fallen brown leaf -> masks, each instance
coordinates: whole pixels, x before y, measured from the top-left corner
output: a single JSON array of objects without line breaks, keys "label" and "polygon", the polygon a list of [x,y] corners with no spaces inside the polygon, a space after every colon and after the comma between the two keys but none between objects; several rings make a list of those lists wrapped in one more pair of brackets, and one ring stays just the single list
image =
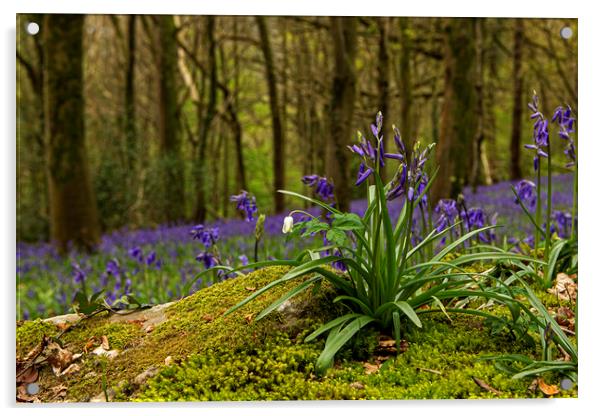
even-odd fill
[{"label": "fallen brown leaf", "polygon": [[360,390],[365,388],[365,386],[360,382],[359,382],[355,381],[357,382],[352,382],[349,387]]},{"label": "fallen brown leaf", "polygon": [[395,347],[396,342],[392,339],[387,339],[385,340],[380,340],[379,342],[379,346],[382,347],[386,348]]},{"label": "fallen brown leaf", "polygon": [[60,376],[63,376],[76,373],[76,372],[80,371],[81,367],[77,364],[71,364],[64,370],[60,373]]},{"label": "fallen brown leaf", "polygon": [[71,327],[71,324],[67,322],[61,322],[55,325],[57,326],[57,327],[60,331],[65,332]]},{"label": "fallen brown leaf", "polygon": [[548,292],[558,297],[559,299],[568,301],[569,300],[575,301],[577,294],[577,284],[570,276],[565,273],[559,273],[556,277],[556,282],[553,288],[548,289]]},{"label": "fallen brown leaf", "polygon": [[17,387],[17,392],[16,396],[17,402],[22,402],[31,403],[35,401],[36,401],[36,397],[28,394],[27,391],[27,386],[26,384],[22,384]]},{"label": "fallen brown leaf", "polygon": [[500,391],[492,387],[488,384],[485,381],[473,376],[472,378],[475,383],[480,387],[483,389],[496,395],[500,395],[501,393]]},{"label": "fallen brown leaf", "polygon": [[26,363],[18,363],[17,366],[17,370],[16,375],[17,373],[16,382],[19,383],[30,383],[34,382],[38,379],[39,375],[38,369],[34,365],[30,365],[26,366]]},{"label": "fallen brown leaf", "polygon": [[101,347],[106,350],[108,351],[110,349],[108,337],[106,335],[102,335],[101,340]]},{"label": "fallen brown leaf", "polygon": [[50,391],[54,394],[51,398],[52,401],[57,401],[55,400],[60,399],[65,397],[67,393],[67,388],[65,385],[61,384],[60,385],[52,387]]},{"label": "fallen brown leaf", "polygon": [[365,374],[372,374],[378,372],[381,366],[381,364],[373,364],[366,362],[362,364],[365,370]]},{"label": "fallen brown leaf", "polygon": [[550,396],[557,394],[560,392],[558,386],[554,385],[550,385],[546,384],[542,378],[537,378],[539,388],[545,395]]},{"label": "fallen brown leaf", "polygon": [[59,376],[63,370],[69,366],[73,360],[73,354],[69,350],[62,348],[59,344],[55,342],[49,343],[47,348],[49,352],[47,359],[52,368],[55,375]]},{"label": "fallen brown leaf", "polygon": [[203,316],[202,319],[207,322],[211,322],[215,319],[214,318],[212,315],[208,314],[207,314]]}]

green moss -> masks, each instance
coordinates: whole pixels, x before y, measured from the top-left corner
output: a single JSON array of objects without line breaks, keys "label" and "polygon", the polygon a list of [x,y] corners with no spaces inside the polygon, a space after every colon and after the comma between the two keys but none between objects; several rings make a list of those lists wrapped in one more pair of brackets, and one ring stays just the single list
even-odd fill
[{"label": "green moss", "polygon": [[58,330],[55,325],[45,322],[40,319],[33,321],[26,321],[16,327],[16,349],[17,357],[23,357],[31,350],[40,343],[44,336],[57,336]]},{"label": "green moss", "polygon": [[110,348],[115,349],[122,350],[129,347],[144,334],[142,330],[137,324],[119,322],[113,323],[108,323],[102,316],[88,321],[84,321],[71,331],[67,332],[63,338],[64,343],[70,345],[75,350],[83,350],[87,341],[94,337],[98,340],[103,336],[107,336]]},{"label": "green moss", "polygon": [[[229,400],[394,399],[445,398],[480,398],[499,397],[477,386],[472,377],[477,377],[502,392],[501,397],[543,397],[527,390],[530,380],[514,380],[494,367],[491,362],[477,360],[484,355],[517,352],[537,357],[538,349],[513,340],[507,332],[494,335],[482,319],[473,316],[453,315],[452,325],[440,312],[422,315],[424,329],[406,329],[405,338],[410,344],[407,351],[386,361],[378,373],[366,374],[362,361],[372,361],[379,333],[375,328],[368,328],[337,354],[335,365],[321,380],[315,376],[314,364],[324,345],[323,339],[307,344],[303,342],[304,337],[323,322],[341,313],[331,302],[336,293],[326,284],[315,294],[310,290],[297,297],[285,310],[273,313],[257,323],[251,318],[300,282],[294,281],[271,290],[228,316],[223,316],[226,310],[289,270],[283,266],[258,270],[251,274],[214,285],[173,304],[165,310],[166,320],[148,334],[130,323],[108,323],[105,316],[97,316],[65,335],[71,349],[78,349],[92,336],[108,335],[111,347],[123,350],[113,361],[84,354],[79,373],[59,380],[46,369],[41,374],[41,386],[47,391],[59,382],[68,386],[67,400],[84,401],[100,394],[103,376],[116,393],[115,401]],[[161,370],[141,387],[134,382],[135,377],[153,366]],[[491,311],[501,316],[508,315],[502,307]],[[562,392],[560,396],[576,396],[574,391]],[[175,364],[164,365],[168,355]],[[560,380],[547,379],[552,384]],[[52,329],[43,325],[42,331]]]},{"label": "green moss", "polygon": [[[195,355],[181,365],[167,368],[149,382],[143,392],[136,397],[136,401],[263,400],[417,399],[544,397],[542,393],[528,391],[531,379],[515,380],[498,370],[488,361],[478,361],[484,354],[525,353],[524,346],[491,336],[483,325],[476,325],[473,317],[457,316],[451,326],[442,315],[424,318],[425,329],[406,333],[410,346],[408,351],[386,361],[379,372],[367,375],[361,362],[339,358],[335,367],[329,370],[325,378],[317,379],[313,372],[313,365],[322,348],[322,343],[302,344],[300,340],[292,341],[282,334],[276,336],[262,347],[243,350],[218,349],[209,354]],[[501,392],[499,396],[478,386],[472,377],[480,379]],[[573,397],[577,393],[573,390],[561,393],[558,397]],[[560,380],[548,380],[556,383]]]}]

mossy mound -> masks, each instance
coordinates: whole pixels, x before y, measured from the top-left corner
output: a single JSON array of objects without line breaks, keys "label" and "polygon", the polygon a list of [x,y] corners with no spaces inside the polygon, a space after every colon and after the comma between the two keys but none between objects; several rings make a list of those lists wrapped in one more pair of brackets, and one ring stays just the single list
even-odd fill
[{"label": "mossy mound", "polygon": [[[386,360],[378,371],[366,371],[375,360],[374,351],[379,335],[376,330],[366,331],[338,354],[334,367],[321,379],[315,375],[314,364],[323,346],[323,341],[304,343],[303,339],[311,331],[340,312],[330,303],[335,293],[326,283],[316,292],[309,290],[259,322],[252,320],[258,313],[293,287],[298,281],[275,288],[226,317],[223,312],[255,291],[280,276],[288,270],[283,267],[271,267],[214,285],[165,308],[163,321],[151,328],[142,326],[138,319],[113,321],[109,316],[96,316],[76,326],[62,337],[65,347],[75,353],[81,352],[91,338],[106,335],[112,348],[120,349],[114,360],[85,353],[80,360],[80,371],[57,378],[47,366],[40,371],[40,401],[54,401],[57,385],[66,388],[65,401],[86,401],[102,395],[104,382],[111,400],[120,401],[281,400],[356,399],[483,398],[508,397],[544,397],[541,392],[528,389],[531,380],[514,380],[498,370],[488,361],[478,361],[479,356],[514,352],[537,354],[537,350],[500,335],[495,337],[479,318],[453,315],[453,324],[441,313],[433,313],[423,319],[424,329],[406,328],[407,351]],[[45,335],[56,336],[59,330],[55,325],[42,321],[24,322],[17,330],[17,354],[22,357]],[[474,377],[484,381],[499,393],[489,392],[475,383]],[[575,397],[577,392],[574,388],[554,397]]]}]

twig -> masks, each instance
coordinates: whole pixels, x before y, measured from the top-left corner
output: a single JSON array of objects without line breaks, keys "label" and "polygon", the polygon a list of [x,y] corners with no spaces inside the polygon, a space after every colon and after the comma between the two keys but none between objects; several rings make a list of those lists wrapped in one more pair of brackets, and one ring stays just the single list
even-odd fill
[{"label": "twig", "polygon": [[441,373],[440,371],[426,368],[416,367],[417,370],[427,372],[438,375],[442,375],[442,371]]}]

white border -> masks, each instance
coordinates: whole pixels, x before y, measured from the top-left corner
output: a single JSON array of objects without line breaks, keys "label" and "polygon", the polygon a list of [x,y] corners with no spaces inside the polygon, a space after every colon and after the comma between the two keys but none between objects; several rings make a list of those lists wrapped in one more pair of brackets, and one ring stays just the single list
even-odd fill
[{"label": "white border", "polygon": [[[366,413],[373,409],[382,414],[420,414],[441,413],[446,415],[553,414],[591,414],[602,397],[601,349],[600,299],[594,297],[602,292],[602,273],[596,261],[601,257],[602,243],[596,236],[601,228],[600,181],[602,175],[598,170],[602,153],[600,129],[597,124],[602,116],[600,77],[602,70],[600,63],[601,15],[589,1],[530,0],[474,1],[465,0],[443,1],[388,1],[282,0],[229,0],[211,1],[189,0],[64,0],[60,2],[44,0],[22,0],[14,4],[0,3],[3,39],[0,72],[0,90],[4,93],[0,105],[1,124],[4,135],[0,140],[2,199],[1,207],[3,214],[1,262],[4,286],[2,359],[2,402],[7,414],[90,415],[156,413],[160,411],[175,414],[197,415],[201,412],[213,414],[300,415],[328,413],[343,411],[347,413]],[[164,405],[156,404],[87,406],[83,405],[34,407],[28,406],[14,406],[14,393],[12,381],[14,352],[15,285],[13,280],[15,265],[15,55],[15,16],[16,12],[176,14],[227,14],[318,15],[368,15],[531,17],[579,17],[579,62],[580,202],[579,207],[581,276],[579,300],[580,381],[579,399],[539,401],[531,400],[461,401],[347,402],[245,403],[227,403]]]}]

